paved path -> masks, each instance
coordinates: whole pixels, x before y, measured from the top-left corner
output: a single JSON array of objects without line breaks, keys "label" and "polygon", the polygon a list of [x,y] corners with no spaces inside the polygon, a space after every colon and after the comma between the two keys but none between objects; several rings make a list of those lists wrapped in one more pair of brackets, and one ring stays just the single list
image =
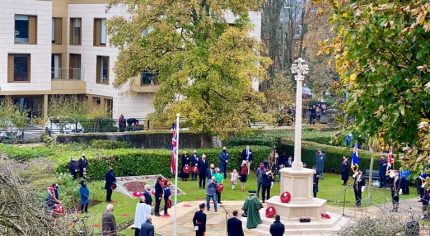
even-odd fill
[{"label": "paved path", "polygon": [[[205,236],[217,236],[226,235],[226,211],[231,215],[232,210],[238,210],[240,215],[243,201],[223,201],[223,207],[219,208],[216,214],[211,207],[211,211],[207,212],[207,231]],[[198,210],[198,205],[203,202],[199,201],[195,201],[191,202],[183,202],[178,204],[177,223],[177,236],[191,236],[195,234],[192,223],[192,219],[194,215],[194,212]],[[355,220],[365,217],[371,217],[381,213],[382,212],[388,212],[391,208],[391,204],[386,204],[381,206],[375,206],[364,208],[345,208],[345,216]],[[173,217],[164,218],[166,217],[153,217],[153,222],[155,226],[157,234],[164,236],[169,236],[173,234]],[[401,202],[399,211],[406,216],[405,212],[411,212],[417,215],[421,215],[421,203],[418,203],[418,198],[412,198],[414,199],[402,200]],[[342,214],[343,208],[331,206],[327,206],[327,211]],[[245,235],[250,236],[256,236],[259,235],[249,231],[245,231]],[[423,235],[430,235],[430,231],[426,231]],[[173,208],[168,211],[173,216]]]}]

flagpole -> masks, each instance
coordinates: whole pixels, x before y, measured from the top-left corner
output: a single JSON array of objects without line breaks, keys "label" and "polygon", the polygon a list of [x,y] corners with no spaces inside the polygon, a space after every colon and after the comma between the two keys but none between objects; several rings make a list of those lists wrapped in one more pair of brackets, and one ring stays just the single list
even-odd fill
[{"label": "flagpole", "polygon": [[177,205],[178,185],[178,163],[179,143],[179,127],[180,113],[176,114],[176,143],[175,162],[175,187],[174,206],[174,221],[173,232],[173,236],[176,236],[177,234]]}]

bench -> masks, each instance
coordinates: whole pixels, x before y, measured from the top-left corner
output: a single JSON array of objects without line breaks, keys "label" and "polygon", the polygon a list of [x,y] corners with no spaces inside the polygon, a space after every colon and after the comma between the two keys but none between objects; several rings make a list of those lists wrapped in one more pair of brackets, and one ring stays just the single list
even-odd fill
[{"label": "bench", "polygon": [[[380,180],[379,174],[379,170],[373,170],[372,173],[372,180]],[[366,171],[365,169],[365,173],[364,177],[367,179],[368,179],[370,174],[370,170],[368,168]]]}]

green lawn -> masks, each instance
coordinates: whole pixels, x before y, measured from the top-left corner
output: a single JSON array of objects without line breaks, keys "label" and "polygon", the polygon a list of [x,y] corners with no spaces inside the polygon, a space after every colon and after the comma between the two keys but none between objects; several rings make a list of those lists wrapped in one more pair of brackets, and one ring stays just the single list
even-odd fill
[{"label": "green lawn", "polygon": [[[351,186],[342,187],[339,175],[331,174],[325,174],[324,179],[320,180],[318,198],[328,199],[328,205],[338,206],[342,206],[344,191],[346,188],[346,207],[353,207],[355,201],[353,191]],[[94,226],[95,234],[101,231],[101,218],[106,206],[105,200],[105,191],[102,189],[103,185],[103,181],[97,181],[89,184],[93,199],[102,202],[89,208],[89,215],[88,224]],[[134,216],[135,206],[137,201],[115,191],[112,198],[115,203],[115,207],[114,211],[118,224],[133,220]],[[188,182],[179,181],[179,188],[187,194],[178,197],[178,201],[205,201],[205,190],[199,189],[197,181],[186,181]],[[362,207],[382,204],[392,201],[389,189],[378,189],[372,188],[372,200],[367,200],[367,188],[363,195]],[[248,194],[237,189],[231,190],[230,181],[225,181],[224,191],[222,195],[222,200],[244,200]],[[256,189],[256,183],[255,174],[251,174],[247,183],[247,189]],[[412,187],[409,195],[401,195],[401,199],[410,198],[415,197],[416,190]],[[279,183],[275,183],[271,191],[272,196],[279,194]],[[127,230],[123,232],[127,235],[132,235],[132,230]]]}]

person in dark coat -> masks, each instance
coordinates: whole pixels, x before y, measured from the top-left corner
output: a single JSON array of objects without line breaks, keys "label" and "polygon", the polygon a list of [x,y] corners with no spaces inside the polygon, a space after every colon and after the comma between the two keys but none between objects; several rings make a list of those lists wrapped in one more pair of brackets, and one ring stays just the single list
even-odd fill
[{"label": "person in dark coat", "polygon": [[206,159],[206,155],[204,154],[203,153],[201,160],[199,160],[197,166],[198,164],[199,176],[199,188],[201,188],[205,189],[206,184],[206,180],[208,169],[208,163]]},{"label": "person in dark coat", "polygon": [[315,165],[317,173],[320,177],[321,178],[323,178],[324,167],[325,163],[325,154],[320,151],[322,150],[318,150],[315,157]]},{"label": "person in dark coat", "polygon": [[113,214],[113,206],[112,204],[108,204],[104,213],[102,217],[102,236],[116,236],[117,234],[117,230],[115,217]]},{"label": "person in dark coat", "polygon": [[250,171],[250,167],[253,160],[253,153],[248,144],[245,149],[243,149],[241,156],[242,157],[242,161],[246,161],[247,166],[248,168],[248,172]]},{"label": "person in dark coat", "polygon": [[189,173],[185,173],[184,168],[186,166],[190,167],[191,163],[191,159],[190,158],[187,154],[187,152],[184,152],[184,153],[181,158],[181,176],[183,181],[187,181],[187,180],[189,177]]},{"label": "person in dark coat", "polygon": [[343,158],[341,166],[341,178],[343,181],[343,185],[346,185],[349,178],[350,170],[350,164],[348,158],[345,156],[343,156]]},{"label": "person in dark coat", "polygon": [[356,207],[360,207],[361,206],[362,192],[362,187],[365,186],[365,179],[363,175],[361,170],[357,170],[355,174],[353,175],[354,181],[353,187],[355,196],[356,203]]},{"label": "person in dark coat", "polygon": [[380,187],[381,188],[383,188],[387,186],[386,179],[387,165],[387,161],[386,161],[384,156],[381,156],[381,157],[378,163],[379,169]]},{"label": "person in dark coat", "polygon": [[126,129],[127,122],[123,114],[121,114],[119,118],[118,123],[119,130],[120,132],[124,132]]},{"label": "person in dark coat", "polygon": [[86,171],[87,171],[88,165],[88,161],[85,155],[86,154],[82,154],[82,155],[78,162],[79,170],[79,177],[82,178],[83,178]]},{"label": "person in dark coat", "polygon": [[284,151],[282,154],[281,153],[278,160],[278,164],[280,168],[287,167],[288,167],[287,164],[288,159]]},{"label": "person in dark coat", "polygon": [[423,185],[425,182],[428,176],[424,169],[423,169],[418,177],[416,181],[417,183],[418,193],[420,194],[420,198],[419,202],[421,202],[424,194],[425,187]]},{"label": "person in dark coat", "polygon": [[214,164],[210,164],[210,167],[207,172],[207,176],[206,174],[208,180],[212,178],[216,172],[215,170],[215,166]]},{"label": "person in dark coat", "polygon": [[238,212],[239,211],[235,210],[231,213],[233,213],[233,217],[229,218],[227,222],[227,232],[228,236],[244,236],[244,234],[242,226],[242,221],[237,218],[238,214]]},{"label": "person in dark coat", "polygon": [[392,182],[391,189],[390,187],[391,192],[393,207],[392,211],[395,212],[399,211],[398,210],[399,204],[399,200],[400,182],[399,172],[394,170],[394,175],[392,178]]},{"label": "person in dark coat", "polygon": [[[197,167],[198,167],[199,156],[198,155],[196,150],[194,150],[192,155],[191,158],[191,166],[192,168]],[[197,174],[199,173],[192,172],[191,177],[192,177],[191,180],[197,180]]]},{"label": "person in dark coat", "polygon": [[275,220],[272,225],[271,223],[270,230],[270,234],[273,236],[283,236],[285,231],[285,227],[284,224],[281,223],[280,219],[280,215],[276,215],[275,218]]},{"label": "person in dark coat", "polygon": [[228,178],[227,177],[227,166],[229,159],[229,154],[226,147],[223,147],[223,149],[221,153],[219,155],[219,167],[224,176],[224,179]]},{"label": "person in dark coat", "polygon": [[151,192],[151,188],[149,184],[146,184],[144,187],[143,195],[145,198],[145,203],[149,205],[150,206],[152,206],[153,201],[152,199]]},{"label": "person in dark coat", "polygon": [[313,169],[314,173],[313,171],[313,196],[316,197],[317,197],[318,187],[319,180],[319,176],[316,171],[315,166]]},{"label": "person in dark coat", "polygon": [[79,167],[78,162],[72,157],[68,165],[69,173],[72,175],[74,180],[77,179],[78,175]]},{"label": "person in dark coat", "polygon": [[289,156],[286,163],[286,167],[292,167],[293,160],[292,156]]},{"label": "person in dark coat", "polygon": [[106,173],[105,178],[105,188],[107,192],[106,197],[106,202],[110,202],[112,201],[111,198],[113,190],[112,185],[116,183],[116,177],[112,167],[109,167],[109,171]]},{"label": "person in dark coat", "polygon": [[270,170],[263,172],[262,177],[262,202],[265,203],[266,198],[267,200],[270,199],[270,191],[272,184],[273,179],[272,174]]},{"label": "person in dark coat", "polygon": [[206,229],[206,215],[204,212],[205,208],[205,204],[203,203],[199,205],[200,210],[196,212],[195,212],[192,222],[193,220],[194,229],[196,232],[196,236],[204,236]]},{"label": "person in dark coat", "polygon": [[256,171],[257,181],[257,197],[259,197],[260,190],[262,186],[262,177],[264,172],[265,174],[266,170],[263,163],[260,163],[259,167]]},{"label": "person in dark coat", "polygon": [[152,219],[153,218],[149,217],[148,218],[141,226],[140,232],[139,236],[153,236],[155,235],[154,231],[154,227],[152,223]]},{"label": "person in dark coat", "polygon": [[156,216],[160,216],[160,212],[159,214],[160,208],[160,204],[162,199],[163,193],[163,189],[161,185],[162,177],[160,176],[158,176],[155,185],[155,200],[154,215]]}]

